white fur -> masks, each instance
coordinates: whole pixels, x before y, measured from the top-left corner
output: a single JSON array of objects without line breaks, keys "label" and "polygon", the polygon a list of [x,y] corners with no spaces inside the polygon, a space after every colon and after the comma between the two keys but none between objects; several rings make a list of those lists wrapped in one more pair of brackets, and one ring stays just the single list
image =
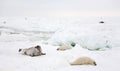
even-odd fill
[{"label": "white fur", "polygon": [[73,65],[96,65],[96,62],[92,59],[88,57],[81,57],[79,58],[69,64]]},{"label": "white fur", "polygon": [[68,45],[63,45],[58,48],[57,49],[57,50],[64,51],[70,49],[72,49],[72,46]]}]

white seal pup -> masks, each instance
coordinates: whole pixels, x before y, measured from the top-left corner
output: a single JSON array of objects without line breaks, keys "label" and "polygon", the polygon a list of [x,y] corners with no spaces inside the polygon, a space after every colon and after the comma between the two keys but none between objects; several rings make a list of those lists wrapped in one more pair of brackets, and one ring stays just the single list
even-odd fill
[{"label": "white seal pup", "polygon": [[92,65],[96,66],[97,65],[96,62],[92,59],[88,57],[81,57],[79,58],[69,64],[72,65]]},{"label": "white seal pup", "polygon": [[64,44],[65,45],[61,45],[58,49],[57,47],[57,50],[62,51],[69,50],[67,49],[71,49],[74,48],[70,45]]}]

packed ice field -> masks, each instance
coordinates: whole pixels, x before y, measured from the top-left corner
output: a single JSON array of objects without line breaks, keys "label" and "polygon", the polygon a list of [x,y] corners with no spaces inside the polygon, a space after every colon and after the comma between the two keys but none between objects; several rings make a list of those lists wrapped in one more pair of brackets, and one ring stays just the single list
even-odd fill
[{"label": "packed ice field", "polygon": [[[77,70],[84,71],[110,71],[114,71],[112,70],[118,71],[120,70],[119,65],[120,67],[120,43],[119,45],[120,41],[119,35],[120,37],[120,30],[119,32],[120,26],[120,17],[0,17],[0,67],[0,71],[27,71],[25,70],[34,71],[67,71],[65,70],[74,71],[79,71]],[[43,52],[47,54],[43,56],[32,57],[23,55],[18,52],[19,47],[20,48],[28,48],[36,45],[40,45],[42,48]],[[95,60],[97,64],[97,66],[87,65],[83,65],[71,66],[70,63],[72,61],[79,57],[83,57],[81,56],[86,56],[91,58]],[[76,45],[70,49],[65,51],[57,51],[56,49],[60,47],[63,44],[70,45],[73,43],[77,44]],[[105,23],[100,23],[102,21]]]}]

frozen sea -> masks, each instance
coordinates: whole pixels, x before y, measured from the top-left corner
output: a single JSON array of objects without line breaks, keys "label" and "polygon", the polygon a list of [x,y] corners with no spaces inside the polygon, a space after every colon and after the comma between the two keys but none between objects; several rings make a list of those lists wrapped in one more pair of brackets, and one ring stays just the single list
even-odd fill
[{"label": "frozen sea", "polygon": [[[120,17],[0,17],[0,67],[0,71],[27,71],[25,70],[34,71],[67,71],[65,70],[74,71],[79,71],[77,70],[84,71],[114,71],[112,70],[118,71],[120,70],[119,66],[120,66],[120,38],[119,39],[120,33]],[[46,54],[45,56],[31,57],[23,55],[21,55],[18,51],[19,48],[28,48],[36,45],[40,45],[42,48],[43,52],[47,53]],[[70,66],[70,62],[75,59],[82,56],[87,56],[92,58],[96,61],[97,65],[97,66],[84,65],[82,66]],[[76,46],[70,50],[63,51],[59,51],[55,50],[59,47],[59,45],[63,44],[72,45],[70,44],[75,42]],[[100,23],[100,21],[104,21],[104,23]]]}]

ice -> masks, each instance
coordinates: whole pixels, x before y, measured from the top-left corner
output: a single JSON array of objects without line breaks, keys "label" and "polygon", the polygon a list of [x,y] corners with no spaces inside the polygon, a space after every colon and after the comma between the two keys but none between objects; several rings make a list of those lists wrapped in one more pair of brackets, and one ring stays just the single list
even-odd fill
[{"label": "ice", "polygon": [[[116,47],[120,46],[119,42],[120,40],[119,38],[118,38],[120,34],[119,30],[119,26],[120,26],[118,22],[120,22],[119,19],[120,17],[1,17],[0,20],[0,29],[1,35],[8,34],[9,34],[10,37],[13,37],[13,38],[7,40],[9,40],[13,39],[14,41],[14,35],[16,35],[18,34],[18,40],[22,40],[25,39],[19,36],[20,35],[22,35],[27,38],[25,40],[35,41],[44,40],[46,40],[42,42],[54,45],[68,44],[71,45],[69,44],[75,43],[80,45],[84,48],[86,48],[92,50],[102,50],[107,49],[112,47]],[[104,21],[104,23],[100,23],[100,21]],[[5,37],[3,36],[1,36],[1,39]],[[3,41],[2,39],[1,41]]]},{"label": "ice", "polygon": [[[105,23],[99,23],[100,20],[104,20],[102,19],[96,18],[92,18],[92,20],[90,19],[85,19],[84,18],[84,23],[78,22],[68,24],[63,27],[52,36],[53,37],[49,39],[48,42],[50,44],[55,45],[59,45],[63,43],[67,44],[71,44],[73,42],[77,44],[79,44],[84,48],[86,48],[92,50],[102,50],[110,48],[115,46],[117,46],[115,47],[120,46],[119,43],[120,39],[119,41],[119,37],[118,39],[117,36],[120,35],[119,28],[120,25],[117,23],[115,22],[118,22],[118,17],[116,21],[116,18],[105,18]],[[89,22],[85,22],[86,21],[85,20],[90,22],[88,23]]]},{"label": "ice", "polygon": [[[0,71],[27,71],[25,70],[32,71],[76,71],[80,70],[85,71],[114,71],[112,70],[118,71],[120,70],[119,65],[120,67],[120,49],[119,38],[120,34],[119,30],[120,22],[119,17],[103,17],[102,19],[98,17],[66,17],[62,18],[50,17],[1,17],[0,20]],[[22,55],[18,52],[19,47],[20,48],[28,48],[36,45],[40,45],[42,48],[43,52],[47,54],[43,56],[33,57]],[[70,66],[70,62],[81,56],[87,56],[95,60],[97,64],[97,66],[84,65],[80,66]],[[69,45],[73,44],[75,42],[76,46],[69,50],[63,51],[59,51],[55,50],[60,46],[57,45],[65,44]],[[105,51],[90,51],[92,50],[107,50]],[[106,23],[99,23],[100,21],[104,21]],[[53,46],[56,45],[58,46]]]}]

